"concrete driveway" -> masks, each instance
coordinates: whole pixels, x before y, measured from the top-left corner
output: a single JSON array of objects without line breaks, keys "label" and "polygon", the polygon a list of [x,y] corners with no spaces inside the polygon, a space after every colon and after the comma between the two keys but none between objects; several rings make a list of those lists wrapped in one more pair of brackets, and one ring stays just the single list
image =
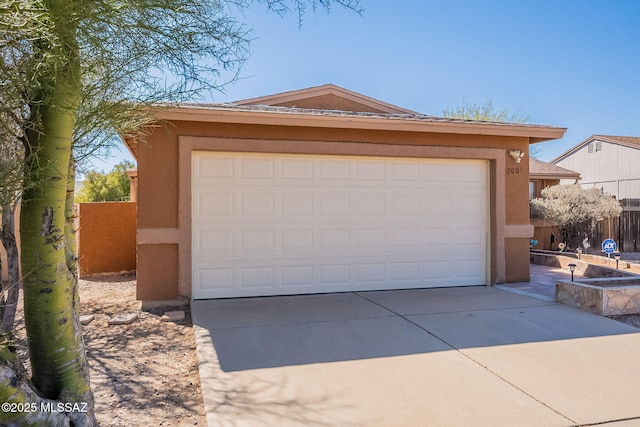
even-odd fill
[{"label": "concrete driveway", "polygon": [[198,301],[191,302],[207,421],[212,426],[565,426],[604,423],[619,426],[640,425],[640,405],[637,398],[640,387],[640,329],[565,306],[488,287],[469,287]]}]

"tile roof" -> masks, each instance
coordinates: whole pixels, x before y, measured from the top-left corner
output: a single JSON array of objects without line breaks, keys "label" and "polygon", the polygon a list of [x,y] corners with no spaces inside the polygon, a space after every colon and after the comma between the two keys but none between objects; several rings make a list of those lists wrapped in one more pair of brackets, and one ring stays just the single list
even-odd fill
[{"label": "tile roof", "polygon": [[565,178],[574,179],[580,179],[580,173],[554,165],[530,157],[529,162],[529,172],[530,178],[536,178],[540,179],[545,178],[555,178],[560,179]]},{"label": "tile roof", "polygon": [[377,118],[396,120],[406,120],[422,122],[457,123],[482,124],[497,126],[531,128],[541,128],[556,129],[556,126],[532,124],[470,120],[465,119],[447,118],[416,113],[415,114],[403,113],[388,113],[358,112],[338,110],[327,110],[265,105],[241,105],[233,103],[180,103],[178,108],[201,110],[218,111],[259,112],[266,112],[284,114],[334,117]]}]

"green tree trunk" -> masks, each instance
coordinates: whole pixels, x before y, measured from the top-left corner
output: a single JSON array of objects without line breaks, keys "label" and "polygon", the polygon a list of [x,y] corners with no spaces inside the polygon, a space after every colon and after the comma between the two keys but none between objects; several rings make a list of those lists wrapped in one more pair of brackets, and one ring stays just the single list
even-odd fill
[{"label": "green tree trunk", "polygon": [[0,425],[7,427],[69,427],[71,419],[75,422],[74,426],[91,425],[81,420],[75,421],[79,417],[70,416],[62,411],[52,410],[58,408],[56,402],[40,397],[29,383],[26,373],[16,354],[15,349],[6,343],[11,339],[10,334],[0,331],[0,402],[6,405],[0,413]]},{"label": "green tree trunk", "polygon": [[[24,192],[21,214],[21,236],[25,323],[28,337],[33,384],[43,398],[64,402],[86,402],[89,412],[72,414],[75,425],[94,425],[93,398],[90,387],[88,366],[78,316],[77,277],[69,267],[66,208],[68,175],[71,156],[73,131],[81,96],[81,73],[79,51],[72,17],[74,4],[73,0],[52,0],[45,3],[56,38],[54,47],[49,40],[36,43],[36,55],[53,60],[43,61],[48,67],[40,75],[38,96],[32,101],[30,121],[34,124],[27,133],[27,169],[37,185]],[[55,55],[50,55],[50,49],[56,49]]]},{"label": "green tree trunk", "polygon": [[65,207],[65,228],[64,230],[66,242],[65,252],[68,270],[73,274],[76,279],[78,278],[78,269],[77,260],[78,262],[76,237],[75,218],[74,196],[75,190],[75,172],[76,162],[72,155],[69,163],[67,179]]}]

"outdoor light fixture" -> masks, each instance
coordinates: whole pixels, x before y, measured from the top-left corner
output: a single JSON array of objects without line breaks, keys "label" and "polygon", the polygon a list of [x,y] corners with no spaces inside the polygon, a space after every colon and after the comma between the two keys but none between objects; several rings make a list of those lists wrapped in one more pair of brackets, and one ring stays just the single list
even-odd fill
[{"label": "outdoor light fixture", "polygon": [[619,267],[619,263],[621,256],[621,254],[620,253],[616,253],[615,252],[614,257],[616,261],[616,269],[620,268]]},{"label": "outdoor light fixture", "polygon": [[571,280],[573,283],[574,279],[574,272],[577,265],[573,263],[569,263],[568,266],[570,270],[571,274]]},{"label": "outdoor light fixture", "polygon": [[513,158],[516,163],[520,163],[522,158],[524,157],[525,153],[517,149],[513,150],[511,150],[509,151],[509,155]]}]

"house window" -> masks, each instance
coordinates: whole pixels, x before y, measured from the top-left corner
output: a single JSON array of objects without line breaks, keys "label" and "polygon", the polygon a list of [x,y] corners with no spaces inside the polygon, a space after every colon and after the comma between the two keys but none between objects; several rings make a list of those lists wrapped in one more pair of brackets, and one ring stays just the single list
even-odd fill
[{"label": "house window", "polygon": [[529,184],[529,200],[532,200],[534,197],[535,199],[535,181],[530,181]]}]

